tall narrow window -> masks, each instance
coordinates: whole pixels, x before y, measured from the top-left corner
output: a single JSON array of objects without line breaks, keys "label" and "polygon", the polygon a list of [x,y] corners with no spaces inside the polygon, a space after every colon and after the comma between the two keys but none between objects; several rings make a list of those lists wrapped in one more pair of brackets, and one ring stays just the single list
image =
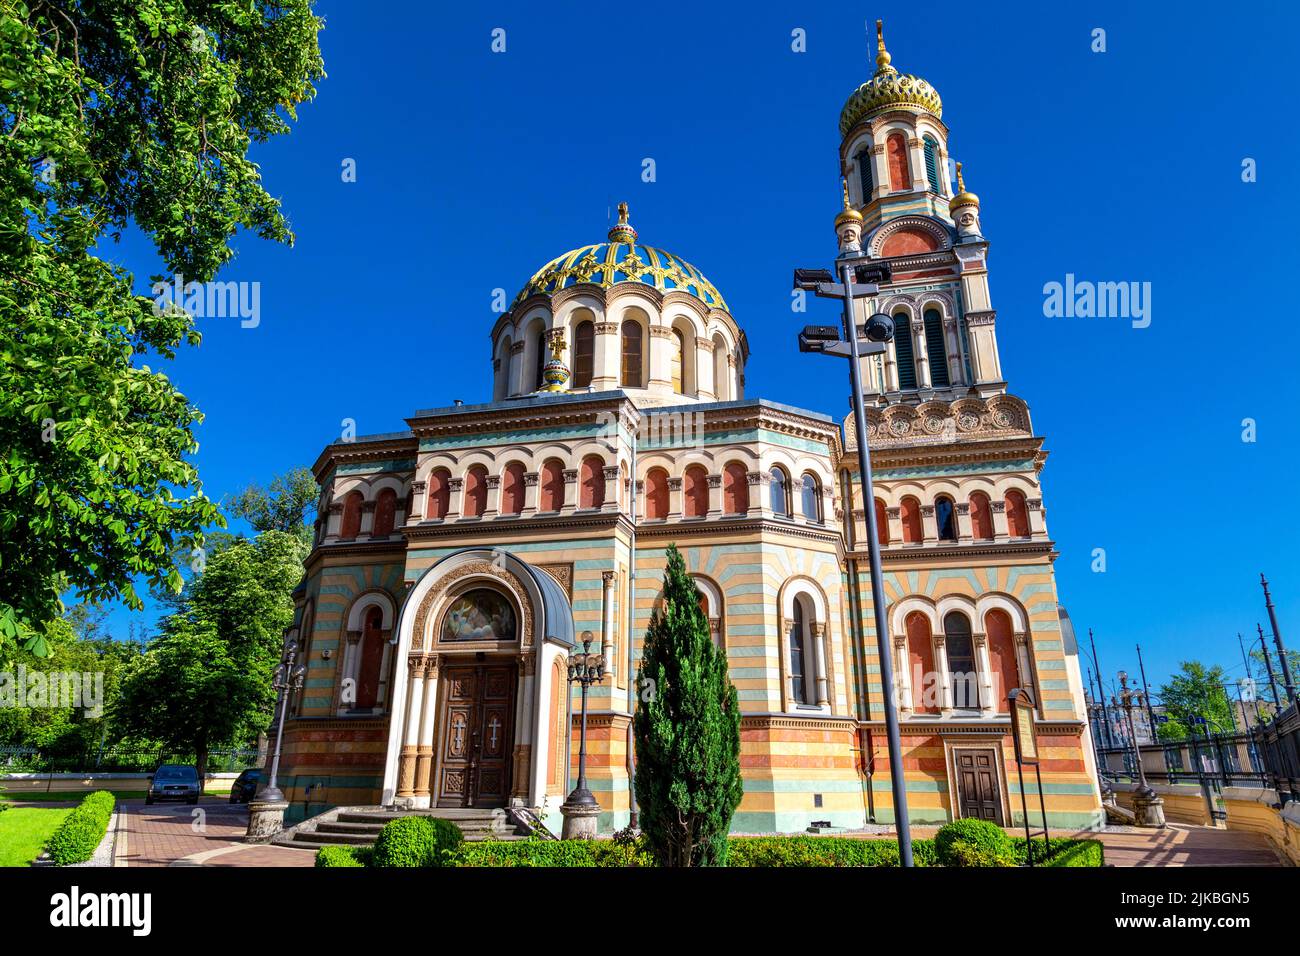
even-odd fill
[{"label": "tall narrow window", "polygon": [[731,390],[729,378],[728,347],[722,336],[716,333],[713,337],[714,387],[715,398],[719,401],[731,400],[734,396]]},{"label": "tall narrow window", "polygon": [[364,498],[360,491],[353,491],[346,497],[342,517],[339,537],[343,539],[352,539],[357,537],[360,532],[362,506]]},{"label": "tall narrow window", "polygon": [[574,334],[573,357],[573,383],[576,388],[590,387],[594,373],[594,322],[585,319],[577,325]]},{"label": "tall narrow window", "polygon": [[533,385],[533,391],[540,390],[544,384],[544,367],[548,360],[545,328],[538,330],[534,338],[535,358]]},{"label": "tall narrow window", "polygon": [[544,463],[540,476],[539,485],[539,510],[545,512],[558,512],[564,506],[565,490],[565,485],[562,462],[557,459],[550,459]]},{"label": "tall narrow window", "polygon": [[643,332],[640,324],[633,320],[625,320],[622,325],[622,349],[621,384],[627,387],[638,388],[644,387],[643,376],[642,351]]},{"label": "tall narrow window", "polygon": [[1007,517],[1008,531],[1009,536],[1015,538],[1030,537],[1030,531],[1025,497],[1020,491],[1013,489],[1007,492],[1005,498],[1005,509]]},{"label": "tall narrow window", "polygon": [[900,389],[917,389],[916,371],[910,319],[906,313],[899,313],[894,316],[895,335],[893,340],[895,349],[899,385]]},{"label": "tall narrow window", "polygon": [[821,490],[820,483],[814,475],[806,473],[802,476],[800,492],[801,512],[804,518],[811,522],[821,522],[820,508]]},{"label": "tall narrow window", "polygon": [[363,710],[371,709],[377,704],[384,645],[382,638],[382,609],[376,606],[372,606],[365,611],[357,677],[355,708]]},{"label": "tall narrow window", "polygon": [[502,478],[500,494],[501,498],[499,510],[501,514],[510,515],[516,515],[521,513],[524,505],[524,465],[519,462],[512,462],[505,468]]},{"label": "tall narrow window", "polygon": [[928,183],[929,191],[936,194],[942,194],[942,187],[938,172],[937,145],[933,138],[927,135],[923,139],[924,162]]},{"label": "tall narrow window", "polygon": [[703,466],[694,465],[687,468],[684,478],[684,509],[686,517],[702,518],[706,516],[709,508],[709,492],[707,472]]},{"label": "tall narrow window", "polygon": [[912,185],[906,139],[901,132],[895,132],[890,134],[886,141],[886,151],[891,189],[897,191],[910,189]]},{"label": "tall narrow window", "polygon": [[603,460],[594,456],[583,460],[580,471],[580,507],[587,509],[603,507],[605,498],[605,484],[603,466]]},{"label": "tall narrow window", "polygon": [[938,538],[942,540],[956,541],[958,537],[955,510],[952,500],[946,497],[939,497],[935,503],[935,512]]},{"label": "tall narrow window", "polygon": [[942,317],[937,309],[927,309],[924,314],[924,331],[932,385],[936,388],[949,388],[950,382]]},{"label": "tall narrow window", "polygon": [[865,148],[854,158],[858,168],[862,203],[865,204],[871,201],[874,188],[873,179],[873,158],[869,149]]},{"label": "tall narrow window", "polygon": [[905,627],[913,710],[919,713],[937,713],[942,708],[941,683],[938,679],[930,621],[921,611],[912,611],[905,620]]},{"label": "tall narrow window", "polygon": [[671,376],[673,391],[677,394],[684,394],[683,379],[683,367],[685,352],[685,345],[684,338],[680,330],[673,329],[673,351],[671,367]]},{"label": "tall narrow window", "polygon": [[1013,688],[1021,686],[1011,619],[1005,611],[996,608],[985,615],[985,628],[988,638],[988,647],[993,680],[994,702],[999,712],[1006,713],[1010,709],[1006,694]]},{"label": "tall narrow window", "polygon": [[791,692],[792,700],[799,705],[809,703],[805,678],[804,641],[804,615],[802,602],[796,598],[793,604],[792,617],[788,639],[789,645]]},{"label": "tall narrow window", "polygon": [[919,501],[915,498],[910,496],[902,499],[900,508],[902,524],[903,544],[918,544],[922,542],[923,536]]},{"label": "tall narrow window", "polygon": [[953,692],[953,703],[955,708],[976,709],[981,707],[978,677],[970,621],[964,614],[954,611],[946,615],[943,620],[949,669],[950,682]]},{"label": "tall narrow window", "polygon": [[480,465],[471,467],[467,472],[464,481],[462,494],[463,498],[462,514],[467,517],[477,517],[482,515],[486,509],[487,493],[487,473],[485,468]]},{"label": "tall narrow window", "polygon": [[970,508],[973,538],[977,540],[992,540],[994,536],[990,502],[988,496],[981,492],[973,492],[970,498]]},{"label": "tall narrow window", "polygon": [[386,537],[392,533],[395,522],[396,500],[396,492],[390,488],[384,488],[377,497],[372,530],[372,537]]},{"label": "tall narrow window", "polygon": [[787,503],[787,491],[788,483],[784,470],[776,466],[770,473],[769,487],[770,509],[775,515],[784,517],[788,514]]},{"label": "tall narrow window", "polygon": [[670,506],[670,495],[668,485],[668,475],[665,470],[656,468],[650,471],[647,476],[646,483],[646,494],[645,517],[649,520],[659,520],[668,518]]},{"label": "tall narrow window", "polygon": [[739,462],[732,462],[725,467],[723,475],[723,513],[732,515],[747,513],[749,506],[749,500],[747,474],[745,465]]},{"label": "tall narrow window", "polygon": [[883,501],[877,498],[875,501],[875,515],[878,541],[881,546],[887,546],[890,542],[890,534],[886,507]]},{"label": "tall narrow window", "polygon": [[450,474],[447,469],[439,468],[431,472],[428,479],[428,501],[425,518],[431,520],[440,520],[446,517],[449,508],[450,498]]}]

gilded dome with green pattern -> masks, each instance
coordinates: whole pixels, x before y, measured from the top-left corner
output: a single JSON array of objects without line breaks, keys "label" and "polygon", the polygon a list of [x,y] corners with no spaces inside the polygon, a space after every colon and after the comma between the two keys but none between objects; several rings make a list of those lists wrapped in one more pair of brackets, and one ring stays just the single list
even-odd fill
[{"label": "gilded dome with green pattern", "polygon": [[609,232],[607,242],[583,246],[565,253],[544,265],[521,290],[515,300],[516,304],[535,294],[553,294],[565,288],[585,282],[608,289],[617,283],[636,282],[653,287],[664,293],[678,291],[692,295],[709,307],[727,310],[726,303],[718,290],[696,267],[666,250],[639,244],[636,231],[628,224],[626,202],[619,205],[619,221]]},{"label": "gilded dome with green pattern", "polygon": [[940,119],[942,115],[942,101],[936,89],[923,78],[907,74],[901,74],[891,64],[891,57],[884,45],[882,21],[877,20],[878,41],[877,70],[873,77],[863,84],[848,98],[841,112],[840,131],[842,136],[847,135],[859,121],[875,113],[892,108],[920,110],[930,113]]}]

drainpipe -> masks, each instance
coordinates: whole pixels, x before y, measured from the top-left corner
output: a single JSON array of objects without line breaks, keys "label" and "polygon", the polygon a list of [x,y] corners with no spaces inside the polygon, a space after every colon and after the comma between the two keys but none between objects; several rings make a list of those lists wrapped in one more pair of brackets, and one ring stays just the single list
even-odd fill
[{"label": "drainpipe", "polygon": [[[636,672],[634,665],[634,636],[636,575],[637,433],[632,431],[630,441],[630,463],[629,518],[631,526],[629,538],[629,561],[627,611],[627,662],[628,708],[630,718],[635,716],[637,699]],[[631,718],[627,728],[626,757],[630,811],[629,826],[634,830],[639,827],[639,811],[634,784],[636,767],[635,758],[635,740],[633,724]]]}]

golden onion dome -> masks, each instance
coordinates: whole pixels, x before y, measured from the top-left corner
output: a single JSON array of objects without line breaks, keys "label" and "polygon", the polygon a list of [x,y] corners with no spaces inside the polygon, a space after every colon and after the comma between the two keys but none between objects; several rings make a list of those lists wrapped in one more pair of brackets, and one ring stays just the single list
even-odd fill
[{"label": "golden onion dome", "polygon": [[949,203],[950,212],[964,205],[973,205],[978,207],[980,203],[979,197],[975,194],[967,191],[965,187],[961,162],[956,162],[958,193],[952,197]]},{"label": "golden onion dome", "polygon": [[834,225],[837,231],[844,223],[863,223],[864,218],[860,212],[851,205],[848,193],[847,180],[842,179],[843,199],[843,208],[836,217]]},{"label": "golden onion dome", "polygon": [[877,20],[878,49],[876,59],[877,69],[873,77],[863,84],[848,98],[841,112],[840,125],[841,136],[847,135],[854,126],[865,117],[890,108],[912,109],[928,112],[940,119],[942,115],[942,102],[937,90],[924,79],[910,74],[901,74],[891,64],[891,57],[885,47],[882,20]]},{"label": "golden onion dome", "polygon": [[550,295],[568,287],[584,283],[609,288],[618,283],[635,282],[655,288],[664,293],[678,291],[692,295],[709,307],[727,310],[727,305],[717,288],[693,265],[663,249],[639,244],[637,234],[628,221],[627,203],[619,203],[619,221],[607,233],[607,242],[579,247],[553,259],[536,272],[514,299],[516,304],[535,294]]}]

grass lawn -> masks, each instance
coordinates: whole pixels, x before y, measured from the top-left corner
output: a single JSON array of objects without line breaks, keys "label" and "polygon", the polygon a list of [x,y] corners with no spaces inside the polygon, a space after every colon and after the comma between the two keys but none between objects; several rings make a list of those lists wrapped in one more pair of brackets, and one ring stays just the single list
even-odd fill
[{"label": "grass lawn", "polygon": [[16,807],[0,813],[0,866],[6,867],[27,866],[37,857],[50,837],[63,819],[72,810],[60,808],[38,808]]},{"label": "grass lawn", "polygon": [[[62,791],[10,791],[0,790],[0,802],[43,802],[48,801],[61,802],[80,802],[92,790]],[[121,790],[112,790],[114,797],[119,801],[126,799],[144,799],[146,795],[146,790],[131,791]]]}]

